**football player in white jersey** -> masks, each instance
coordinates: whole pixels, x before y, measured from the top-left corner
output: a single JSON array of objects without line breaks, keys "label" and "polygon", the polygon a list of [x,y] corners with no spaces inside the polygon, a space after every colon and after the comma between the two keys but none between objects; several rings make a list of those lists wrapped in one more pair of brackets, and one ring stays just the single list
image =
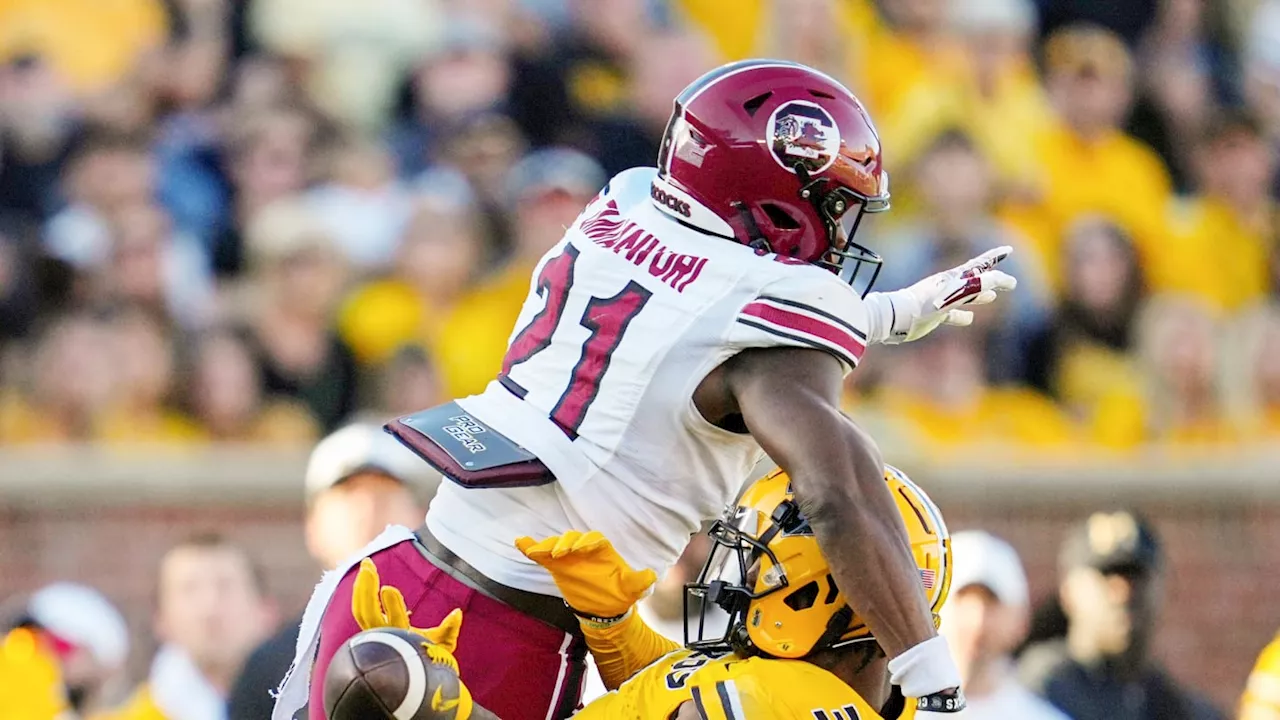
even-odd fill
[{"label": "football player in white jersey", "polygon": [[[891,658],[892,679],[910,698],[940,694],[957,708],[960,679],[943,640],[937,636],[875,444],[839,409],[843,377],[858,365],[868,345],[915,340],[942,324],[967,325],[972,315],[958,306],[989,302],[1016,282],[994,267],[1010,250],[1003,247],[903,290],[867,294],[881,259],[852,239],[863,214],[887,211],[890,199],[878,136],[862,104],[837,81],[808,67],[783,61],[753,60],[723,66],[698,79],[677,97],[655,168],[633,168],[614,177],[537,266],[500,375],[483,393],[397,420],[387,428],[448,477],[417,532],[392,529],[367,549],[386,584],[400,588],[418,626],[438,623],[454,607],[467,611],[458,659],[476,701],[508,720],[546,720],[570,715],[577,704],[585,650],[574,614],[562,601],[550,575],[511,544],[512,536],[546,537],[585,527],[603,531],[630,565],[662,574],[704,521],[720,515],[765,452],[787,472],[836,579]],[[318,587],[304,621],[294,668],[281,690],[274,718],[285,720],[310,697],[310,719],[323,719],[320,683],[332,654],[360,629],[350,612],[356,562]]]}]

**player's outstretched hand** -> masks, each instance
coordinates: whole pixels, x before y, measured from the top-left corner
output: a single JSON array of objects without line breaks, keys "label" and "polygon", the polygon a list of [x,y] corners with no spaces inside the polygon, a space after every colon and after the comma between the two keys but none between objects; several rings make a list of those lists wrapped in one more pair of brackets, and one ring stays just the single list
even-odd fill
[{"label": "player's outstretched hand", "polygon": [[650,569],[637,571],[629,566],[608,540],[598,531],[583,532],[570,531],[538,541],[528,537],[520,537],[514,544],[524,555],[549,571],[567,603],[577,614],[590,618],[609,619],[624,615],[643,597],[656,581],[656,574]]},{"label": "player's outstretched hand", "polygon": [[463,617],[460,609],[456,608],[447,615],[438,626],[427,628],[418,628],[411,625],[406,604],[401,591],[393,586],[381,586],[377,568],[372,559],[364,558],[361,563],[353,588],[352,603],[352,615],[362,630],[391,627],[410,631],[422,637],[432,645],[440,647],[450,654],[455,651]]},{"label": "player's outstretched hand", "polygon": [[973,322],[973,313],[960,307],[992,303],[999,293],[1013,290],[1017,284],[1016,278],[994,268],[1012,253],[1012,247],[1002,246],[986,252],[957,267],[928,277],[907,288],[887,293],[872,293],[867,299],[871,310],[880,316],[878,326],[883,329],[876,341],[888,344],[914,341],[925,336],[941,325],[968,326]]}]

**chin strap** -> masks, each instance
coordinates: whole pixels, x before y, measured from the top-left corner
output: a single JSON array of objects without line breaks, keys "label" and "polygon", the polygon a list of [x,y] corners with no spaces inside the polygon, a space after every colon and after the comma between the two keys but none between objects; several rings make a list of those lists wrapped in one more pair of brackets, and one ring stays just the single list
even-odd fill
[{"label": "chin strap", "polygon": [[849,629],[849,625],[854,615],[852,609],[846,604],[837,611],[828,621],[824,632],[816,642],[811,653],[835,647],[842,637]]},{"label": "chin strap", "polygon": [[730,204],[739,214],[747,231],[748,237],[747,246],[757,251],[766,253],[773,252],[770,242],[765,238],[749,208],[739,200]]}]

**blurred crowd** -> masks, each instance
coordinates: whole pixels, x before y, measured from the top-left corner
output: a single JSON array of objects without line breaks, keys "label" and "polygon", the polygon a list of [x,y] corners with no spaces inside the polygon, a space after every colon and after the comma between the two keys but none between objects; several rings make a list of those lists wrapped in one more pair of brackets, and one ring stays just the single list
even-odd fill
[{"label": "blurred crowd", "polygon": [[534,264],[612,172],[652,163],[674,94],[717,63],[752,56],[785,57],[817,66],[846,82],[865,101],[883,134],[896,209],[869,228],[886,262],[879,289],[892,289],[1000,243],[1016,247],[1009,266],[1022,279],[1015,301],[981,317],[982,332],[943,334],[856,372],[848,401],[881,438],[932,450],[1014,441],[1045,451],[1091,446],[1121,451],[1153,443],[1199,446],[1280,439],[1280,334],[1276,151],[1280,143],[1280,3],[1275,0],[894,0],[81,0],[7,0],[0,4],[0,444],[102,441],[120,445],[225,441],[306,444],[350,420],[399,414],[481,389],[495,374]]}]

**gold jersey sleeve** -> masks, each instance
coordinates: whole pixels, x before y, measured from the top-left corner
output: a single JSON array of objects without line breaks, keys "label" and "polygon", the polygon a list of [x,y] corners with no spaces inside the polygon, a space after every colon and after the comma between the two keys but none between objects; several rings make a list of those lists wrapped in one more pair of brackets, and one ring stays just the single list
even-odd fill
[{"label": "gold jersey sleeve", "polygon": [[666,655],[632,677],[616,690],[594,701],[575,716],[575,720],[667,720],[686,702],[692,703],[700,720],[766,720],[774,718],[802,718],[806,720],[880,720],[878,713],[847,685],[829,672],[804,661],[757,658],[742,659],[732,654],[709,655],[682,649]]}]

